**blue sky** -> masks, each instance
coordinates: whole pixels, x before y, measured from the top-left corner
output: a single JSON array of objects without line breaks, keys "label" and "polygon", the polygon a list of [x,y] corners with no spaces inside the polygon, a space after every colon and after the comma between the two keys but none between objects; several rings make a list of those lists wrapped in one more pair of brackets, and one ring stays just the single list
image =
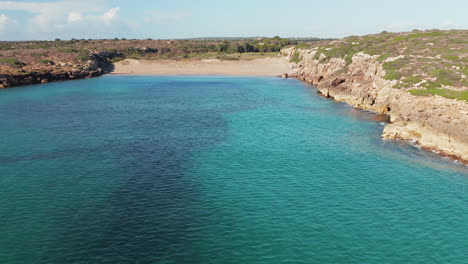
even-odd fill
[{"label": "blue sky", "polygon": [[238,0],[234,1],[196,0],[156,0],[152,1],[122,0],[32,0],[22,1],[0,1],[0,40],[95,38],[163,38],[263,36],[304,37],[339,37],[377,33],[383,31],[409,31],[413,29],[468,29],[468,0],[463,0],[403,0],[384,1],[372,0],[268,0]]}]

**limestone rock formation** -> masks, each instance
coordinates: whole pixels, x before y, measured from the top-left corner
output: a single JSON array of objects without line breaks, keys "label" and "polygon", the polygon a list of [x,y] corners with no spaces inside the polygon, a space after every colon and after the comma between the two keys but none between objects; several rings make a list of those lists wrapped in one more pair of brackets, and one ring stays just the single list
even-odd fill
[{"label": "limestone rock formation", "polygon": [[94,55],[83,65],[71,65],[63,62],[59,62],[60,68],[56,68],[46,67],[29,72],[5,73],[0,75],[0,88],[6,88],[16,86],[43,83],[73,79],[77,79],[94,77],[102,75],[106,67],[109,67],[109,63],[106,57],[103,57],[99,55]]},{"label": "limestone rock formation", "polygon": [[407,90],[392,88],[395,81],[384,80],[385,72],[381,63],[377,60],[378,56],[372,56],[362,53],[355,54],[352,58],[352,63],[348,65],[343,59],[335,58],[325,61],[313,58],[317,49],[296,49],[292,47],[281,50],[284,57],[289,60],[298,51],[302,61],[290,63],[291,71],[288,75],[308,82],[317,87],[318,91],[326,97],[331,97],[338,101],[345,102],[355,107],[381,114],[388,114],[391,122],[385,126],[382,137],[388,139],[401,139],[415,141],[424,148],[437,151],[446,156],[468,162],[468,102],[434,96],[427,97],[411,95]]}]

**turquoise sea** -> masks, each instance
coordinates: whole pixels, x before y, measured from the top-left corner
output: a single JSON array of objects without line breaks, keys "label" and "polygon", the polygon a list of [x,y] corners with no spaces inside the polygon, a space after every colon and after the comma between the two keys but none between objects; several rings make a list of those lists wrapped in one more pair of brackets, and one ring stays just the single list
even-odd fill
[{"label": "turquoise sea", "polygon": [[468,168],[406,143],[380,140],[383,124],[375,121],[373,115],[318,96],[315,89],[296,80],[258,77],[152,77],[106,76],[100,78],[4,89],[0,93],[0,263],[261,263],[422,263],[468,263]]}]

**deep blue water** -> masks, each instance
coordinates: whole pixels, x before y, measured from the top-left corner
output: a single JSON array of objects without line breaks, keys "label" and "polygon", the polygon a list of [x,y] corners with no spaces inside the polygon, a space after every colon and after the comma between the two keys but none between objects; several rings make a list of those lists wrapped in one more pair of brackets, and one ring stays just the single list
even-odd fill
[{"label": "deep blue water", "polygon": [[108,76],[93,79],[5,89],[0,92],[0,263],[380,263],[468,263],[468,168],[403,143],[380,140],[383,125],[373,120],[373,115],[317,96],[314,89],[296,80],[244,77],[145,77]]}]

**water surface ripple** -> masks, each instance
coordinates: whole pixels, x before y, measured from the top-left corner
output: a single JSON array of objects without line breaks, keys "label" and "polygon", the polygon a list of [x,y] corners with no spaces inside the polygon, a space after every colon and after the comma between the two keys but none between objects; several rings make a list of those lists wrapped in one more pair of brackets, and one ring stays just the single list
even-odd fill
[{"label": "water surface ripple", "polygon": [[379,136],[384,126],[373,120],[373,115],[317,96],[314,89],[298,81],[275,78],[239,77],[148,77],[108,76],[99,78],[0,90],[0,263],[380,263],[468,263],[468,168],[406,144],[382,141]]}]

